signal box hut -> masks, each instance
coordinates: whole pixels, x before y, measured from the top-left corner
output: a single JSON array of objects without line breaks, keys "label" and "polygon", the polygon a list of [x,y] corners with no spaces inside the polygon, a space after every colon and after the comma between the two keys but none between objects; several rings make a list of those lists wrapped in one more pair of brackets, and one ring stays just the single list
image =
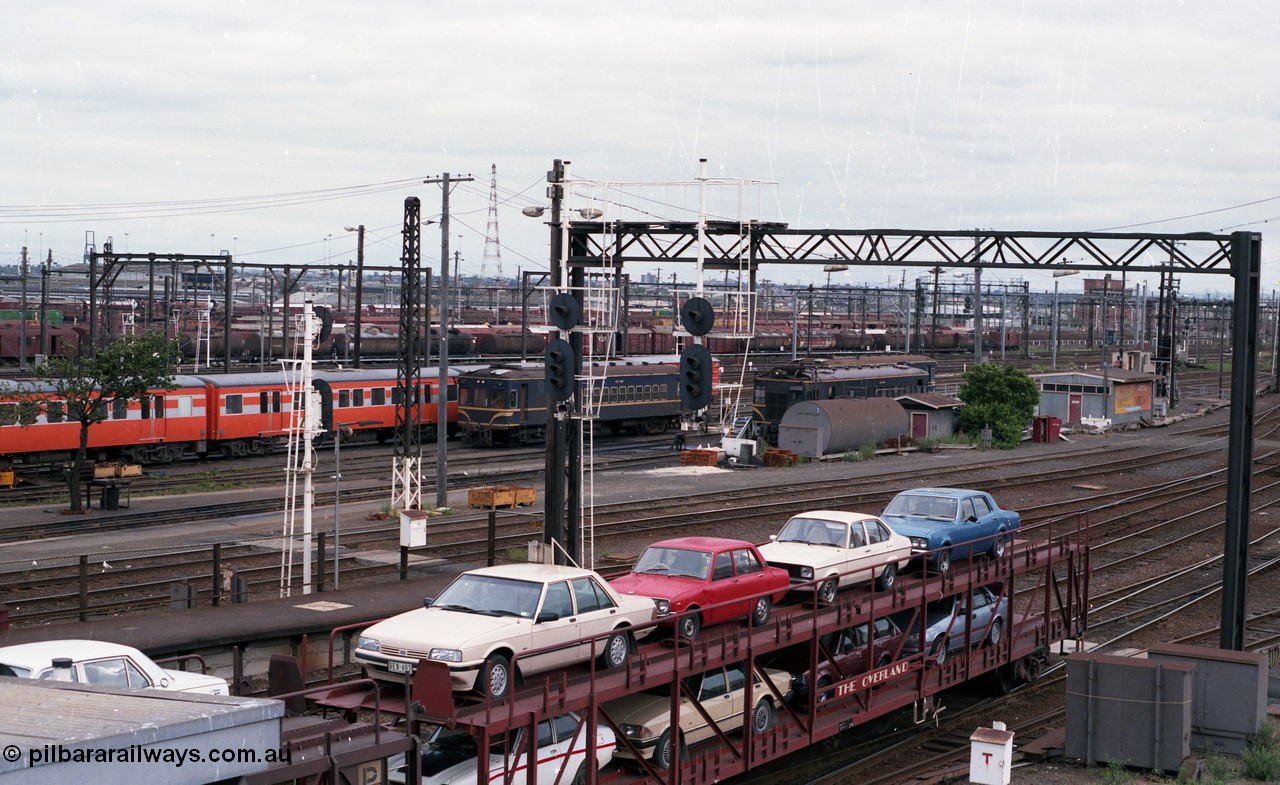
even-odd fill
[{"label": "signal box hut", "polygon": [[915,393],[901,396],[895,399],[905,410],[910,422],[910,435],[913,439],[930,438],[945,439],[954,435],[958,427],[959,412],[965,403],[957,398],[936,393]]},{"label": "signal box hut", "polygon": [[1078,424],[1085,420],[1110,420],[1112,425],[1136,424],[1143,419],[1152,418],[1157,375],[1150,373],[1109,368],[1037,374],[1032,376],[1040,390],[1039,414],[1057,417],[1064,423]]}]

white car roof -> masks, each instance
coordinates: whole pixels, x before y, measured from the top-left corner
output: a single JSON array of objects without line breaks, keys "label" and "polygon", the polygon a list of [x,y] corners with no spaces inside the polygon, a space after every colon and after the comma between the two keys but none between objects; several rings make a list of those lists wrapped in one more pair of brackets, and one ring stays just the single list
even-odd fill
[{"label": "white car roof", "polygon": [[19,666],[35,671],[52,666],[52,659],[65,657],[75,661],[115,656],[124,656],[145,657],[140,651],[132,647],[107,641],[95,640],[65,639],[24,643],[0,648],[0,663]]},{"label": "white car roof", "polygon": [[551,565],[539,563],[523,562],[468,570],[464,574],[507,578],[530,581],[543,582],[588,576],[597,576],[592,570],[564,565]]},{"label": "white car roof", "polygon": [[797,514],[791,518],[805,518],[822,519],[844,523],[851,523],[869,520],[879,520],[878,516],[853,512],[826,510],[820,510],[818,511],[810,511]]}]

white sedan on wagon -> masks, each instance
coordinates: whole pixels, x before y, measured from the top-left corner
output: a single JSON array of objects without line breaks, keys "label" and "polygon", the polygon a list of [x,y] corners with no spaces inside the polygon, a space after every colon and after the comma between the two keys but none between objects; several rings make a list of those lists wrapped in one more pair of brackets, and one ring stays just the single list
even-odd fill
[{"label": "white sedan on wagon", "polygon": [[602,667],[620,667],[631,651],[633,640],[651,631],[631,629],[654,620],[655,606],[650,598],[619,595],[595,571],[567,566],[521,563],[475,569],[462,573],[438,597],[425,599],[423,608],[410,611],[371,626],[361,634],[355,655],[376,679],[398,682],[413,672],[420,659],[447,662],[454,692],[480,690],[495,701],[509,694],[515,674],[526,676],[598,658]]},{"label": "white sedan on wagon", "polygon": [[853,512],[824,510],[801,513],[791,518],[778,535],[771,536],[771,541],[758,549],[770,565],[787,569],[793,587],[808,583],[806,590],[814,592],[821,603],[832,603],[839,588],[874,581],[878,589],[886,591],[892,588],[899,570],[906,567],[912,557],[911,540],[893,530],[877,517]]},{"label": "white sedan on wagon", "polygon": [[[64,678],[73,682],[103,686],[147,688],[219,695],[229,695],[228,683],[222,678],[201,673],[163,669],[136,648],[105,641],[68,639],[36,642],[0,647],[0,676],[53,680]],[[53,661],[60,659],[70,660],[70,667],[64,669],[56,668]],[[64,670],[65,676],[59,675],[58,670]]]}]

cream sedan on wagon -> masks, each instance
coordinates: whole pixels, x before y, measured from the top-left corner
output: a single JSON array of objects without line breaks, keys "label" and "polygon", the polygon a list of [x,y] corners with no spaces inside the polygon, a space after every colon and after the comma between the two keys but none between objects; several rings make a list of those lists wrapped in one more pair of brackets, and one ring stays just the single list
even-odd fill
[{"label": "cream sedan on wagon", "polygon": [[792,586],[808,584],[807,590],[816,592],[817,599],[824,603],[833,602],[837,589],[874,580],[877,588],[886,591],[892,588],[899,570],[907,566],[913,554],[910,539],[893,531],[877,517],[859,513],[825,510],[801,513],[791,518],[781,531],[758,549],[770,565],[787,569]]},{"label": "cream sedan on wagon", "polygon": [[[355,656],[378,679],[398,682],[413,672],[420,659],[447,662],[454,692],[479,690],[495,701],[508,695],[515,675],[527,676],[598,658],[602,668],[622,666],[632,648],[632,641],[651,631],[631,629],[654,619],[655,605],[650,598],[618,595],[596,572],[576,567],[522,563],[474,569],[461,574],[437,597],[424,600],[424,607],[398,615],[362,631]],[[550,649],[527,657],[527,651]]]},{"label": "cream sedan on wagon", "polygon": [[[228,681],[219,677],[196,672],[164,669],[136,648],[106,641],[69,639],[24,643],[0,648],[0,676],[50,680],[65,680],[80,683],[103,686],[145,688],[219,695],[229,695]],[[60,659],[65,668],[54,667]]]}]

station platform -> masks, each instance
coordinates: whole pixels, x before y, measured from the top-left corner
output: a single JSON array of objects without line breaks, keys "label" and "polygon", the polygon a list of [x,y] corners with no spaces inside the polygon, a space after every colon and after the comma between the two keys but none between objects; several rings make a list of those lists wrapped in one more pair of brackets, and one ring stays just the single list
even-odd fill
[{"label": "station platform", "polygon": [[333,628],[375,621],[422,606],[422,598],[435,595],[450,582],[459,570],[456,566],[438,574],[387,583],[285,597],[180,610],[161,610],[137,613],[124,617],[93,618],[87,621],[14,628],[0,634],[0,646],[56,639],[104,640],[132,646],[155,658],[198,650],[206,650],[284,638],[327,637]]}]

